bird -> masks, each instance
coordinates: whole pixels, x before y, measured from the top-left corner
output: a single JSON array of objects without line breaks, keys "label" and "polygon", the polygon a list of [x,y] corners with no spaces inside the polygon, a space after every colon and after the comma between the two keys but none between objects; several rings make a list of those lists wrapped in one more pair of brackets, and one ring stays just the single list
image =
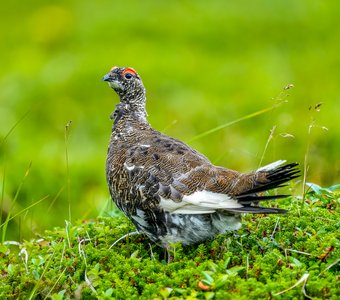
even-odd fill
[{"label": "bird", "polygon": [[114,66],[102,79],[115,91],[120,100],[111,116],[113,122],[106,162],[106,177],[111,197],[117,206],[134,224],[138,233],[144,234],[153,242],[164,248],[180,242],[184,246],[201,243],[213,239],[216,235],[239,229],[241,225],[241,218],[244,213],[261,214],[280,214],[287,213],[286,209],[259,206],[260,201],[269,201],[290,196],[285,194],[268,195],[263,192],[286,185],[288,181],[299,177],[298,163],[288,163],[284,160],[279,160],[259,168],[255,171],[244,173],[212,164],[208,158],[181,141],[155,130],[147,121],[146,102],[146,91],[141,78],[134,68],[128,67],[120,67]]}]

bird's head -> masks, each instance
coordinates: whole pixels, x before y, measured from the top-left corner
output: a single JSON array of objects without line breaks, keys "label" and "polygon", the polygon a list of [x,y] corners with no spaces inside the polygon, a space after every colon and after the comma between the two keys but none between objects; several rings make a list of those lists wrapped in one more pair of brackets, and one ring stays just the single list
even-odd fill
[{"label": "bird's head", "polygon": [[132,99],[141,95],[144,95],[145,91],[142,81],[137,72],[133,68],[127,67],[118,67],[114,66],[116,67],[111,68],[110,72],[103,77],[103,81],[107,81],[110,87],[120,96],[121,100],[125,98],[132,100]]},{"label": "bird's head", "polygon": [[145,93],[145,89],[141,79],[137,73],[133,68],[127,67],[118,67],[114,66],[116,67],[111,68],[110,72],[103,77],[103,81],[107,81],[110,87],[119,95],[120,99],[120,104],[118,104],[114,113],[113,114],[113,118],[117,121],[117,116],[125,114],[137,117],[140,120],[145,121],[147,113],[146,114],[145,105],[146,100]]}]

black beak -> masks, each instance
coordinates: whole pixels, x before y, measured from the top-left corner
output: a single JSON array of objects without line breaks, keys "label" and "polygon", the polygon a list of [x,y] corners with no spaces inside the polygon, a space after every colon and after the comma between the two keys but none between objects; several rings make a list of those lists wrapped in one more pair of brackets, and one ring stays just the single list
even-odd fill
[{"label": "black beak", "polygon": [[103,76],[102,81],[108,81],[108,82],[112,80],[112,76],[111,78],[110,74],[106,74],[105,76],[104,74],[104,78]]}]

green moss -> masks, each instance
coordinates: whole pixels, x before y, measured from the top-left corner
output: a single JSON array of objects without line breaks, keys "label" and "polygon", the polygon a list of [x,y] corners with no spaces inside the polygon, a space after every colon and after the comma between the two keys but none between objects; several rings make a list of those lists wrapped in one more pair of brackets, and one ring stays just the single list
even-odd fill
[{"label": "green moss", "polygon": [[339,194],[329,191],[326,194],[308,193],[302,208],[302,200],[295,198],[286,200],[291,210],[288,215],[278,216],[248,215],[244,217],[244,226],[237,232],[219,236],[203,244],[184,248],[180,245],[174,245],[174,249],[168,253],[150,242],[142,235],[129,237],[110,248],[113,242],[123,235],[134,230],[133,226],[125,217],[103,218],[73,225],[67,223],[65,227],[47,231],[42,237],[16,245],[0,244],[0,299],[35,298],[68,299],[72,298],[93,299],[277,299],[304,299],[304,294],[315,299],[340,298],[339,289]]}]

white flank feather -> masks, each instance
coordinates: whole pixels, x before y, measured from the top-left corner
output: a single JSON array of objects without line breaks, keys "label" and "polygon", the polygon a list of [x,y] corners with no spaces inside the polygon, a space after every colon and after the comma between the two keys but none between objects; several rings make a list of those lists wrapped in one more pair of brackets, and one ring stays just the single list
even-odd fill
[{"label": "white flank feather", "polygon": [[216,193],[209,191],[202,190],[204,191],[197,191],[193,194],[184,196],[181,202],[175,202],[172,200],[161,197],[160,206],[166,211],[176,214],[204,214],[213,213],[217,210],[222,209],[239,208],[243,206],[235,200],[231,198],[226,194]]},{"label": "white flank feather", "polygon": [[257,168],[257,172],[266,171],[270,171],[285,163],[287,161],[285,160],[278,160],[278,161],[271,163],[265,166],[261,167],[258,170]]}]

